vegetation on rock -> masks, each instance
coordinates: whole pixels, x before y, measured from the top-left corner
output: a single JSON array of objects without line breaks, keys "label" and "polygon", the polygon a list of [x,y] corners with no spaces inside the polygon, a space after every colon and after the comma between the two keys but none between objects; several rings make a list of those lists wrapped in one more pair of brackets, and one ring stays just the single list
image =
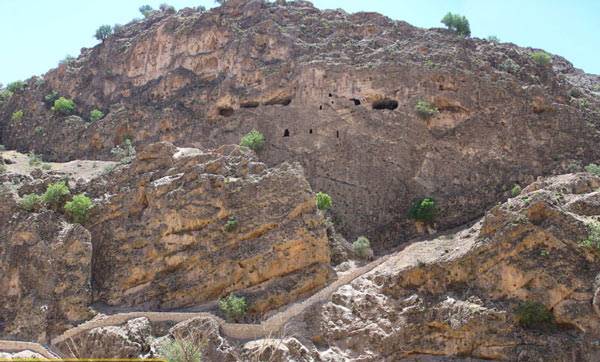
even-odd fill
[{"label": "vegetation on rock", "polygon": [[60,97],[54,101],[54,104],[52,108],[53,111],[60,113],[64,115],[69,115],[75,112],[75,104],[73,100],[65,98],[66,97]]},{"label": "vegetation on rock", "polygon": [[413,219],[418,221],[429,222],[433,221],[436,215],[437,211],[436,207],[436,203],[434,199],[429,197],[427,197],[415,201],[409,210],[408,216]]},{"label": "vegetation on rock", "polygon": [[449,12],[442,18],[441,22],[449,29],[453,31],[462,36],[469,37],[471,33],[469,22],[466,17],[458,14],[454,14]]},{"label": "vegetation on rock", "polygon": [[244,297],[236,297],[233,293],[228,296],[219,300],[218,304],[220,309],[224,314],[229,321],[236,321],[243,317],[246,313],[248,308],[247,303]]},{"label": "vegetation on rock", "polygon": [[102,25],[96,30],[95,35],[94,35],[97,40],[103,41],[105,40],[112,34],[113,30],[111,26],[109,25]]},{"label": "vegetation on rock", "polygon": [[265,140],[264,135],[260,132],[256,130],[253,130],[243,136],[240,142],[241,146],[247,147],[255,151],[259,151],[264,148]]},{"label": "vegetation on rock", "polygon": [[7,90],[13,93],[24,89],[26,84],[22,81],[16,81],[9,83],[6,87]]},{"label": "vegetation on rock", "polygon": [[517,184],[515,184],[511,190],[511,193],[512,197],[515,197],[521,194],[522,190],[521,186]]},{"label": "vegetation on rock", "polygon": [[588,232],[588,237],[580,243],[585,247],[595,249],[600,251],[600,222],[594,221],[587,224]]},{"label": "vegetation on rock", "polygon": [[91,199],[84,194],[79,194],[74,196],[72,200],[67,202],[64,207],[64,208],[67,213],[71,218],[73,222],[82,224],[87,221],[89,214],[90,210],[93,206]]},{"label": "vegetation on rock", "polygon": [[42,196],[44,203],[48,206],[56,210],[61,206],[62,206],[66,198],[66,197],[70,195],[70,191],[64,180],[59,182],[48,184],[46,191]]},{"label": "vegetation on rock", "polygon": [[600,176],[600,165],[599,165],[592,163],[585,166],[585,171],[597,176]]},{"label": "vegetation on rock", "polygon": [[230,216],[224,227],[224,230],[227,232],[232,232],[237,228],[238,224],[238,223],[237,219],[233,216]]},{"label": "vegetation on rock", "polygon": [[123,145],[115,147],[111,151],[112,154],[116,156],[121,164],[127,164],[131,162],[135,158],[136,152],[131,140],[127,138],[124,140]]},{"label": "vegetation on rock", "polygon": [[90,120],[91,122],[95,122],[103,118],[104,117],[104,113],[101,111],[97,109],[93,109],[90,113]]},{"label": "vegetation on rock", "polygon": [[22,120],[24,114],[22,110],[18,110],[18,111],[13,112],[11,116],[11,121],[16,122],[18,122]]},{"label": "vegetation on rock", "polygon": [[28,154],[28,163],[30,166],[37,167],[41,165],[43,161],[39,155],[35,154],[33,151]]},{"label": "vegetation on rock", "polygon": [[151,15],[154,10],[150,5],[143,5],[139,7],[139,10],[142,15],[147,18],[147,17]]},{"label": "vegetation on rock", "polygon": [[542,66],[546,66],[550,64],[552,59],[550,55],[547,53],[543,51],[536,51],[531,54],[531,58],[539,65]]},{"label": "vegetation on rock", "polygon": [[72,63],[76,58],[75,57],[70,55],[66,55],[63,59],[59,61],[59,64],[64,64],[68,65]]},{"label": "vegetation on rock", "polygon": [[331,208],[332,206],[332,200],[331,196],[326,193],[322,192],[318,192],[316,195],[316,205],[319,210],[327,210]]},{"label": "vegetation on rock", "polygon": [[40,195],[34,194],[28,194],[23,196],[19,202],[19,205],[23,210],[30,211],[30,212],[38,209],[42,207],[44,202],[42,197]]},{"label": "vegetation on rock", "polygon": [[538,302],[526,301],[519,305],[515,311],[519,325],[525,328],[532,329],[546,329],[552,327],[554,324],[554,318],[552,312],[547,309],[544,305]]},{"label": "vegetation on rock", "polygon": [[352,244],[354,252],[360,257],[362,258],[366,258],[372,255],[372,253],[369,239],[364,236],[360,236]]},{"label": "vegetation on rock", "polygon": [[432,104],[426,101],[421,100],[416,103],[415,109],[418,115],[423,118],[429,118],[433,116],[439,112],[437,108]]},{"label": "vegetation on rock", "polygon": [[202,345],[194,343],[193,341],[186,339],[171,339],[161,344],[157,352],[168,362],[202,362]]}]

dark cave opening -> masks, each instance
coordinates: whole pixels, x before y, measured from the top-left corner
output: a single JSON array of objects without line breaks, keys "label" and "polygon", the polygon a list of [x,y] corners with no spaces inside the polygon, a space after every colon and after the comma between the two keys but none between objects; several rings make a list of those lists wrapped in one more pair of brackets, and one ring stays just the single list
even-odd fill
[{"label": "dark cave opening", "polygon": [[283,137],[289,137],[290,135],[290,133],[288,129],[285,129]]},{"label": "dark cave opening", "polygon": [[374,109],[380,110],[384,109],[393,110],[397,108],[398,106],[398,101],[386,98],[384,99],[373,102],[372,107]]}]

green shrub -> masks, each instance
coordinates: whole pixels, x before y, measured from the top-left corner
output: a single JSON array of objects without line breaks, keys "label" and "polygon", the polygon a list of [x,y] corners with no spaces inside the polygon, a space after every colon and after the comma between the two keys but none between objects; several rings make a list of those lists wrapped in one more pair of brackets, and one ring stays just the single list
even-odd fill
[{"label": "green shrub", "polygon": [[151,15],[154,10],[153,9],[150,5],[143,5],[139,7],[139,9],[140,13],[146,18]]},{"label": "green shrub", "polygon": [[469,23],[465,16],[462,16],[458,14],[453,14],[450,12],[448,12],[441,21],[447,28],[453,31],[462,36],[468,37],[471,33]]},{"label": "green shrub", "polygon": [[31,166],[36,167],[40,166],[43,161],[42,160],[40,156],[35,154],[33,151],[28,154],[28,164]]},{"label": "green shrub", "polygon": [[500,41],[500,39],[498,37],[494,35],[491,35],[487,37],[486,40],[493,43],[499,43]]},{"label": "green shrub", "polygon": [[265,139],[262,133],[256,130],[253,130],[248,133],[242,137],[240,145],[247,147],[255,151],[259,151],[263,148],[265,143]]},{"label": "green shrub", "polygon": [[38,126],[36,128],[35,126],[34,133],[37,135],[42,135],[44,132],[44,127]]},{"label": "green shrub", "polygon": [[499,68],[503,71],[510,73],[515,73],[519,72],[520,68],[520,66],[513,60],[509,58],[506,58],[499,66]]},{"label": "green shrub", "polygon": [[55,91],[52,91],[52,92],[48,94],[44,97],[44,101],[46,105],[51,106],[53,105],[55,101],[59,98],[59,94]]},{"label": "green shrub", "polygon": [[541,329],[551,327],[554,325],[554,318],[552,312],[547,309],[543,304],[537,302],[525,301],[518,306],[515,310],[518,322],[522,327],[532,329]]},{"label": "green shrub", "polygon": [[437,108],[433,105],[430,103],[426,101],[421,100],[417,102],[415,109],[418,115],[423,118],[428,118],[433,116],[439,112]]},{"label": "green shrub", "polygon": [[52,108],[53,111],[60,113],[64,115],[68,115],[72,114],[75,110],[75,102],[70,99],[68,99],[64,97],[59,97],[58,99],[54,101],[54,104]]},{"label": "green shrub", "polygon": [[237,297],[233,294],[231,294],[225,298],[220,299],[218,303],[220,310],[225,314],[226,318],[230,321],[237,321],[245,315],[247,311],[247,303],[244,297]]},{"label": "green shrub", "polygon": [[19,202],[19,206],[24,210],[29,211],[33,211],[38,209],[42,207],[43,205],[43,200],[42,196],[35,194],[28,194],[24,196],[23,197]]},{"label": "green shrub", "polygon": [[427,222],[431,222],[435,217],[437,212],[435,200],[432,198],[428,197],[415,201],[409,210],[409,217],[415,220]]},{"label": "green shrub", "polygon": [[531,54],[531,58],[539,65],[542,66],[546,66],[550,64],[552,59],[550,55],[547,53],[543,51],[536,51]]},{"label": "green shrub", "polygon": [[369,257],[372,253],[371,251],[370,242],[366,237],[362,236],[360,236],[352,244],[354,252],[360,257],[363,258]]},{"label": "green shrub", "polygon": [[111,26],[109,25],[101,25],[96,31],[94,37],[98,40],[104,41],[105,40],[112,34],[113,30]]},{"label": "green shrub", "polygon": [[202,345],[193,343],[193,341],[185,339],[177,339],[171,340],[171,339],[161,344],[158,350],[159,355],[163,357],[168,362],[202,362]]},{"label": "green shrub", "polygon": [[512,197],[515,197],[521,194],[522,190],[522,189],[519,184],[515,184],[511,190],[511,193]]},{"label": "green shrub", "polygon": [[584,240],[580,243],[585,247],[595,249],[600,251],[600,222],[593,221],[587,224],[588,232],[588,238]]},{"label": "green shrub", "polygon": [[332,200],[331,196],[326,193],[322,192],[318,192],[316,195],[316,205],[319,210],[327,210],[331,208],[332,206]]},{"label": "green shrub", "polygon": [[136,151],[130,139],[125,139],[123,145],[115,147],[111,151],[112,154],[116,156],[121,164],[127,164],[131,162],[135,157]]},{"label": "green shrub", "polygon": [[88,217],[89,211],[93,206],[91,199],[83,194],[78,194],[73,197],[73,199],[65,204],[64,208],[67,213],[71,218],[73,222],[82,224],[87,221]]},{"label": "green shrub", "polygon": [[232,216],[233,217],[230,217],[226,223],[224,228],[226,232],[232,232],[237,228],[238,224],[238,222],[236,218]]},{"label": "green shrub", "polygon": [[70,195],[70,191],[68,187],[64,181],[53,183],[48,185],[46,191],[42,196],[45,203],[52,208],[57,209],[64,204],[65,199]]},{"label": "green shrub", "polygon": [[101,111],[97,109],[93,109],[90,113],[90,120],[91,122],[95,122],[103,118],[104,117],[104,113]]},{"label": "green shrub", "polygon": [[174,6],[172,6],[166,3],[162,3],[161,5],[160,3],[159,9],[164,12],[175,12],[175,10]]},{"label": "green shrub", "polygon": [[22,120],[24,114],[22,110],[19,110],[12,113],[11,120],[14,122],[18,122]]},{"label": "green shrub", "polygon": [[66,55],[63,59],[59,61],[60,66],[61,65],[64,64],[68,65],[72,63],[76,58],[70,55]]},{"label": "green shrub", "polygon": [[7,90],[13,93],[24,89],[26,84],[22,81],[16,81],[9,83],[6,87]]},{"label": "green shrub", "polygon": [[0,91],[0,105],[6,102],[12,97],[13,93],[7,89],[3,89],[1,90]]},{"label": "green shrub", "polygon": [[596,176],[600,176],[600,165],[599,165],[592,163],[585,166],[585,171],[590,173]]}]

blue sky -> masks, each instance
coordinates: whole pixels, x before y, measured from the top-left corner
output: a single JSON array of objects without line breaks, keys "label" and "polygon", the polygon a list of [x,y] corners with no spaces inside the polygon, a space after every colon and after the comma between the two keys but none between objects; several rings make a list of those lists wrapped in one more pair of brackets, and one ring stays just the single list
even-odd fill
[{"label": "blue sky", "polygon": [[[467,16],[471,24],[472,36],[481,37],[496,35],[502,40],[520,45],[540,48],[563,56],[579,67],[590,73],[600,74],[600,1],[595,0],[378,0],[314,0],[314,5],[320,8],[342,8],[348,12],[365,11],[376,11],[394,19],[403,20],[420,27],[439,27],[441,18],[448,11],[456,12]],[[103,24],[126,23],[133,18],[141,16],[137,10],[140,5],[149,4],[156,8],[164,0],[0,0],[0,83],[6,83],[43,73],[56,66],[65,55],[77,55],[81,47],[91,47],[97,43],[93,35],[98,26]],[[201,5],[212,7],[216,5],[212,0],[172,0],[167,2],[177,8]]]}]

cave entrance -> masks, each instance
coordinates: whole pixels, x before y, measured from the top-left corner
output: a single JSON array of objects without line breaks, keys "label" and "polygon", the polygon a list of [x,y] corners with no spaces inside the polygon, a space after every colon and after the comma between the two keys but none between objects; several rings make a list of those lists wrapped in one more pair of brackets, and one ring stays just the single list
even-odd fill
[{"label": "cave entrance", "polygon": [[313,132],[313,130],[311,129],[309,129],[309,134],[312,134]]},{"label": "cave entrance", "polygon": [[376,101],[372,104],[372,108],[377,110],[381,110],[385,109],[392,110],[396,109],[398,106],[398,101],[386,98],[381,100]]},{"label": "cave entrance", "polygon": [[218,113],[219,111],[219,115],[226,117],[232,116],[234,112],[233,108],[229,107],[221,107],[223,108],[219,108]]},{"label": "cave entrance", "polygon": [[353,104],[357,106],[361,104],[360,100],[355,98],[353,98],[349,99],[355,103]]},{"label": "cave entrance", "polygon": [[290,135],[290,133],[288,129],[285,129],[283,137],[289,137]]}]

